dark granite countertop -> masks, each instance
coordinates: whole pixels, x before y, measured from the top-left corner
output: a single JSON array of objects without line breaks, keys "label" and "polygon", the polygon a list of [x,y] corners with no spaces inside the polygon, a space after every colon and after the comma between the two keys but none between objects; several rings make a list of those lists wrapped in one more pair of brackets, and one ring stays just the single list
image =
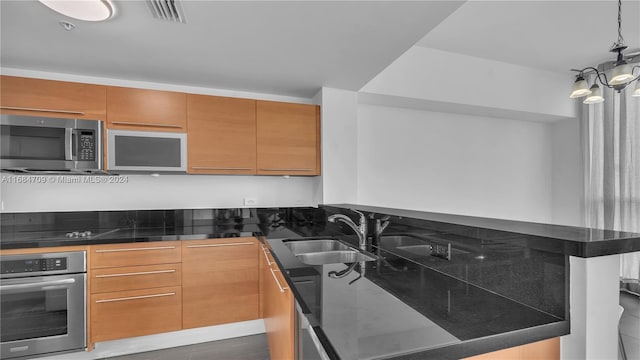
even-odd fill
[{"label": "dark granite countertop", "polygon": [[[4,249],[254,236],[269,244],[303,312],[325,346],[340,359],[456,359],[568,334],[567,261],[567,246],[556,246],[566,240],[576,244],[579,232],[572,230],[563,237],[560,233],[544,232],[545,225],[518,228],[513,222],[359,206],[340,205],[315,208],[178,210],[68,213],[2,214],[3,223],[0,241],[0,248]],[[425,255],[405,253],[373,244],[371,250],[379,253],[380,259],[357,266],[343,278],[330,278],[329,273],[347,268],[348,264],[309,266],[301,263],[283,244],[283,239],[298,239],[306,237],[332,237],[353,245],[354,237],[352,230],[326,221],[328,213],[348,213],[346,208],[354,208],[376,215],[385,214],[392,215],[386,234],[393,237],[394,231],[434,241],[452,242],[458,250],[453,259],[448,261]],[[601,233],[601,241],[631,239],[635,247],[638,238]],[[66,231],[91,230],[91,236],[80,238],[66,238]]]},{"label": "dark granite countertop", "polygon": [[[531,248],[567,255],[582,257],[591,257],[640,251],[640,234],[618,231],[537,223],[448,214],[349,204],[326,205],[328,206],[347,209],[353,209],[373,214],[388,215],[404,218],[416,219],[428,222],[436,229],[445,228],[450,231],[452,227],[458,227],[457,231],[471,232],[475,230],[485,231],[490,230],[509,233],[512,242]],[[522,236],[512,236],[518,233]]]},{"label": "dark granite countertop", "polygon": [[340,359],[456,359],[532,342],[569,333],[569,321],[443,274],[435,269],[380,249],[382,260],[363,262],[344,278],[331,278],[330,272],[345,270],[350,264],[332,264],[313,266],[302,264],[284,244],[296,238],[284,239],[265,239],[287,279],[303,312],[325,346]]}]

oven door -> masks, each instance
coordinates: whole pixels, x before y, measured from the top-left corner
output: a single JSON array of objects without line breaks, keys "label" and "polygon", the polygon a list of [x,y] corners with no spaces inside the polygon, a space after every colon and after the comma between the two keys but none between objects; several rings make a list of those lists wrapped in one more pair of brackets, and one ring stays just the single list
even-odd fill
[{"label": "oven door", "polygon": [[0,281],[0,294],[1,358],[3,359],[86,348],[86,322],[85,293],[86,274],[70,274],[68,275],[44,276],[25,278],[4,279]]}]

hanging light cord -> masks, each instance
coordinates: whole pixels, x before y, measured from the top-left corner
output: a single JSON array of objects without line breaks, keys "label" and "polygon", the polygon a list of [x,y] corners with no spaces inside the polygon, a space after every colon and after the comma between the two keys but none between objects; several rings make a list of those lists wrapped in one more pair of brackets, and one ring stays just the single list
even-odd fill
[{"label": "hanging light cord", "polygon": [[621,0],[618,0],[618,46],[624,44],[624,39],[622,33],[622,19],[621,6],[622,8]]}]

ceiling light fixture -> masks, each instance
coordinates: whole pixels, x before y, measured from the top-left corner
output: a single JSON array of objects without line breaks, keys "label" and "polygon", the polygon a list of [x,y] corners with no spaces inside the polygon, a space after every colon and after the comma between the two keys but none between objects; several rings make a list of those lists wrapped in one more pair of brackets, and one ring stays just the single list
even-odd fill
[{"label": "ceiling light fixture", "polygon": [[38,0],[43,4],[49,8],[61,14],[75,19],[87,21],[104,21],[114,16],[115,12],[115,8],[110,0]]},{"label": "ceiling light fixture", "polygon": [[[618,0],[618,38],[609,51],[617,54],[615,62],[609,62],[600,64],[596,67],[587,67],[580,70],[571,69],[578,72],[570,98],[578,98],[587,96],[583,103],[588,104],[600,103],[604,101],[602,94],[602,90],[595,82],[599,82],[604,86],[620,92],[634,81],[638,81],[640,77],[640,70],[638,75],[634,75],[633,71],[640,68],[640,66],[636,65],[632,67],[629,63],[630,60],[639,61],[636,59],[631,59],[624,56],[623,51],[628,48],[624,43],[622,32],[622,1]],[[594,73],[595,75],[594,84],[589,88],[584,76]],[[607,65],[614,65],[610,81],[604,71],[608,70]],[[633,94],[634,97],[640,97],[640,85],[636,84],[636,88]]]}]

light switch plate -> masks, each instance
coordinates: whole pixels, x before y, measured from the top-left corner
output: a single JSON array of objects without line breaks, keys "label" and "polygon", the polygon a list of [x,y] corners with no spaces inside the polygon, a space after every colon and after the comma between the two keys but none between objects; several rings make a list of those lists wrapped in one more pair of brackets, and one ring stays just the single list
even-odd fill
[{"label": "light switch plate", "polygon": [[243,202],[245,206],[254,206],[258,203],[257,202],[256,198],[250,197],[246,197],[248,198],[244,198]]}]

